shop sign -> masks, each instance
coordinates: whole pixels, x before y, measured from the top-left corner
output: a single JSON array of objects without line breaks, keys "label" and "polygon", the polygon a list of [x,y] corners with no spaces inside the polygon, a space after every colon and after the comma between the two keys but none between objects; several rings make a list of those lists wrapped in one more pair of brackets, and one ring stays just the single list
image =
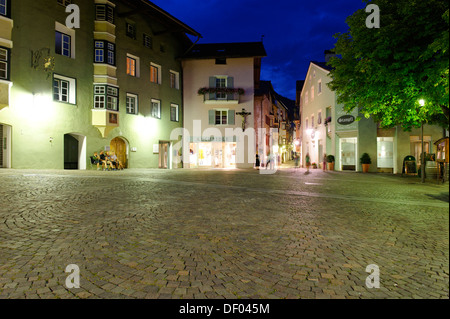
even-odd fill
[{"label": "shop sign", "polygon": [[343,115],[337,119],[337,122],[342,125],[347,125],[351,124],[355,121],[355,117],[352,115]]}]

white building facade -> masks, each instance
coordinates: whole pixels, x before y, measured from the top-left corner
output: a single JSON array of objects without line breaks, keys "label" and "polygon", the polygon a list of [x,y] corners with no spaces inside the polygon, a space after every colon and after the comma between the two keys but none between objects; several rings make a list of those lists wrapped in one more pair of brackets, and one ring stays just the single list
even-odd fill
[{"label": "white building facade", "polygon": [[255,147],[254,110],[254,96],[255,74],[259,77],[259,73],[255,71],[255,64],[260,63],[261,57],[265,56],[265,51],[262,43],[200,44],[195,45],[192,49],[183,59],[183,95],[184,113],[183,160],[183,168],[249,168],[254,166],[256,152]]},{"label": "white building facade", "polygon": [[[384,172],[397,174],[404,172],[403,163],[406,156],[414,156],[418,166],[420,164],[421,144],[421,128],[406,132],[402,131],[400,127],[389,129],[381,129],[371,118],[367,119],[361,116],[361,120],[357,121],[358,111],[354,110],[350,113],[344,112],[342,104],[338,104],[336,94],[328,88],[327,84],[332,80],[329,76],[330,68],[323,62],[311,62],[305,80],[301,94],[302,162],[304,167],[306,154],[310,155],[311,163],[316,163],[321,169],[324,154],[335,156],[334,169],[340,171],[362,171],[360,160],[362,153],[368,153],[372,162],[369,172]],[[444,130],[438,126],[424,125],[424,152],[433,153],[433,143],[444,136]]]}]

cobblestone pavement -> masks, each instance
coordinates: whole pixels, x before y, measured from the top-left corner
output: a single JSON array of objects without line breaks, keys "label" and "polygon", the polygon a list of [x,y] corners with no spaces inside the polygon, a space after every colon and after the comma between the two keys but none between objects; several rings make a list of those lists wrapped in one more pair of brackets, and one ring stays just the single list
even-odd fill
[{"label": "cobblestone pavement", "polygon": [[[263,175],[254,170],[130,170],[113,172],[91,171],[70,171],[0,170],[0,298],[265,298],[449,298],[449,217],[448,184],[440,185],[429,181],[422,185],[418,178],[348,172],[324,172],[314,169],[307,176],[304,169],[285,168],[272,175]],[[66,269],[70,263],[80,267],[80,288],[66,288]],[[380,271],[380,288],[366,288],[366,266],[376,264]]]}]

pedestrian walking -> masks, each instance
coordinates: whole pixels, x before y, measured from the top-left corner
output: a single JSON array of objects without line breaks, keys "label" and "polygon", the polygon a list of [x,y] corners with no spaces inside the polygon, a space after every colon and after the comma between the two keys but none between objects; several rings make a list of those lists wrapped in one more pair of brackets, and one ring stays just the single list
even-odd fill
[{"label": "pedestrian walking", "polygon": [[294,156],[295,169],[297,169],[299,166],[299,156],[300,155],[296,154]]},{"label": "pedestrian walking", "polygon": [[327,167],[327,156],[325,153],[323,156],[323,164],[322,162],[323,166],[323,171],[326,171]]},{"label": "pedestrian walking", "polygon": [[260,164],[260,159],[258,154],[256,154],[256,158],[255,163],[256,168],[259,170]]}]

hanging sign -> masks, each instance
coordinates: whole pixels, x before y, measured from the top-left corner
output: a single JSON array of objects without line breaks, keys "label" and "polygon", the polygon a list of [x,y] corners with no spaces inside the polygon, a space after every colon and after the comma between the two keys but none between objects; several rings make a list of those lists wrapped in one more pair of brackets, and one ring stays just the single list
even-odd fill
[{"label": "hanging sign", "polygon": [[352,115],[343,115],[337,119],[337,122],[342,125],[347,125],[351,124],[355,121],[355,117]]}]

